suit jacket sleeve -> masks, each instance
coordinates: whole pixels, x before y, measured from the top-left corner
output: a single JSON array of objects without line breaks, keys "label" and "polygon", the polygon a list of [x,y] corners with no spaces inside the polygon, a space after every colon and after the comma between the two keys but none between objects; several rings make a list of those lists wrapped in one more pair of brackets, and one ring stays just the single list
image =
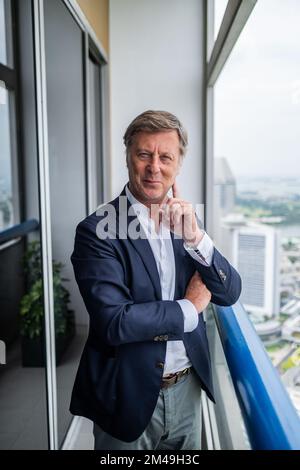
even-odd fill
[{"label": "suit jacket sleeve", "polygon": [[192,258],[195,267],[206,286],[210,291],[212,295],[211,302],[223,306],[229,306],[237,302],[241,292],[241,279],[238,273],[221,253],[215,248],[214,249],[212,263],[210,266],[206,266]]},{"label": "suit jacket sleeve", "polygon": [[142,303],[135,303],[126,284],[123,266],[110,240],[102,240],[97,238],[94,227],[83,221],[77,226],[74,249],[71,258],[77,283],[89,314],[91,328],[100,340],[111,346],[117,346],[121,344],[143,341],[153,341],[157,336],[164,335],[164,339],[183,339],[184,331],[184,319],[180,305],[175,301],[157,301]]}]

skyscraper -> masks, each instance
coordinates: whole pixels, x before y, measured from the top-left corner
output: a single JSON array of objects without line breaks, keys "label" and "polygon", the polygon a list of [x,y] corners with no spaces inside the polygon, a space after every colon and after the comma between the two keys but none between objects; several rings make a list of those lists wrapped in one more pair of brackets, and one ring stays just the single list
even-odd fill
[{"label": "skyscraper", "polygon": [[242,278],[243,286],[241,301],[247,310],[260,320],[278,315],[279,311],[279,300],[280,296],[279,283],[279,239],[277,231],[272,227],[254,223],[242,227],[236,228],[233,233],[233,261],[237,268]]}]

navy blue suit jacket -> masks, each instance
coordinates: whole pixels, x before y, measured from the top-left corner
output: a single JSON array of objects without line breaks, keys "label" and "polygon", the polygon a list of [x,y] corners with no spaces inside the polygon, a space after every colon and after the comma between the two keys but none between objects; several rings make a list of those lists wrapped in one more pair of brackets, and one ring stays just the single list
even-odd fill
[{"label": "navy blue suit jacket", "polygon": [[[167,301],[162,299],[159,275],[149,242],[144,239],[121,239],[118,223],[123,217],[119,209],[119,197],[110,203],[115,207],[117,216],[117,239],[99,239],[96,233],[97,224],[102,219],[94,212],[77,225],[74,250],[71,257],[77,282],[90,317],[89,335],[81,358],[73,390],[70,409],[73,414],[88,417],[114,437],[127,442],[133,441],[141,435],[151,418],[158,399],[166,352],[166,341],[182,340],[202,387],[210,398],[214,401],[209,351],[203,317],[200,313],[198,327],[190,333],[184,333],[184,320],[182,310],[176,300],[184,298],[187,286],[196,269],[212,295],[212,303],[227,306],[237,302],[241,289],[240,276],[224,257],[215,248],[211,267],[205,267],[193,259],[184,248],[183,241],[172,236],[176,268],[176,280],[174,300]],[[128,218],[128,224],[137,217],[133,215]],[[125,190],[120,194],[125,195]]]}]

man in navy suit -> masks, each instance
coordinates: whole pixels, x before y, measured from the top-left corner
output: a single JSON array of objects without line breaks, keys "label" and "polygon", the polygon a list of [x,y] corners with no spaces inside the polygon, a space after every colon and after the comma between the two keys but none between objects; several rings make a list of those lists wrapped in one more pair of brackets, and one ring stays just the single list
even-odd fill
[{"label": "man in navy suit", "polygon": [[180,170],[187,145],[187,133],[176,116],[164,111],[146,111],[133,120],[127,129],[124,138],[129,179],[120,196],[84,219],[77,227],[74,251],[71,258],[77,282],[90,317],[89,335],[82,355],[73,390],[70,409],[73,414],[84,416],[94,421],[95,449],[111,450],[116,449],[199,449],[201,426],[201,394],[203,390],[214,401],[208,344],[202,312],[210,302],[226,306],[235,304],[241,292],[241,277],[214,246],[212,241],[200,226],[192,205],[180,197],[176,183],[176,177]]}]

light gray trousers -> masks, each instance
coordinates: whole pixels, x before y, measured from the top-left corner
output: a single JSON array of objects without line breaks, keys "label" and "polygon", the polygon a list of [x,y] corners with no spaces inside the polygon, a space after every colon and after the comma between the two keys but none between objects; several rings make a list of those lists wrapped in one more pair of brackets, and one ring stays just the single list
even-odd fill
[{"label": "light gray trousers", "polygon": [[146,428],[139,438],[132,442],[126,442],[116,439],[103,431],[98,425],[94,424],[95,450],[201,450],[201,390],[199,381],[193,369],[190,374],[182,376],[177,383],[165,389],[161,389],[159,393],[158,401],[151,419]]}]

